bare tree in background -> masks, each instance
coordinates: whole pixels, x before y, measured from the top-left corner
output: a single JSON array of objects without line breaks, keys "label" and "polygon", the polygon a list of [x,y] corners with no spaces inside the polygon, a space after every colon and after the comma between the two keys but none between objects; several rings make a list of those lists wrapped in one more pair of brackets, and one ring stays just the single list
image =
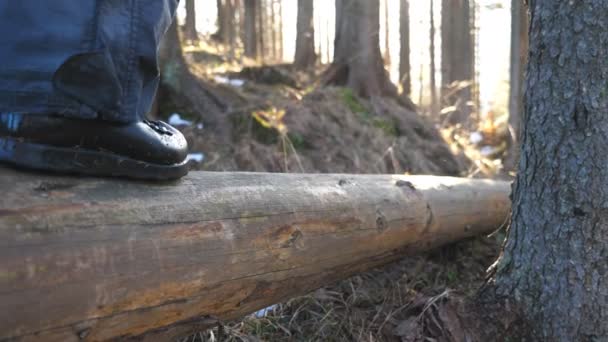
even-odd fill
[{"label": "bare tree in background", "polygon": [[390,25],[389,6],[389,2],[388,0],[384,0],[384,8],[385,38],[385,46],[384,63],[386,66],[390,66],[391,64],[390,39]]},{"label": "bare tree in background", "polygon": [[379,0],[336,0],[336,35],[334,43],[334,58],[332,64],[325,73],[323,83],[346,86],[350,87],[358,94],[365,97],[376,96],[397,96],[396,87],[391,83],[384,66],[379,44]]},{"label": "bare tree in background", "polygon": [[215,33],[210,37],[214,40],[218,42],[224,42],[226,29],[225,28],[225,21],[224,17],[227,15],[225,5],[224,7],[225,0],[216,0],[217,14],[217,29]]},{"label": "bare tree in background", "polygon": [[186,8],[186,15],[184,28],[185,38],[191,42],[198,42],[198,34],[196,26],[196,15],[195,0],[186,0],[185,4]]},{"label": "bare tree in background", "polygon": [[430,75],[431,109],[431,116],[436,117],[439,111],[438,105],[437,94],[436,73],[435,50],[435,36],[434,11],[434,1],[432,0],[430,2],[430,41]]},{"label": "bare tree in background", "polygon": [[[472,83],[475,77],[475,46],[474,33],[472,29],[474,22],[472,0],[442,0],[441,25],[441,51],[442,99],[447,106],[456,105],[457,109],[460,114],[456,121],[463,121],[469,117],[471,110],[470,102],[472,98]],[[457,84],[453,82],[466,82]]]},{"label": "bare tree in background", "polygon": [[267,46],[265,36],[266,30],[265,19],[266,21],[265,4],[265,0],[257,0],[257,17],[258,21],[257,25],[258,47],[258,54],[260,61],[264,62],[265,59]]},{"label": "bare tree in background", "polygon": [[400,51],[400,56],[399,75],[402,88],[404,94],[409,97],[411,93],[411,76],[410,53],[410,29],[409,6],[409,0],[400,0]]},{"label": "bare tree in background", "polygon": [[224,0],[225,13],[223,14],[224,28],[224,46],[227,51],[227,55],[228,59],[235,60],[236,52],[237,27],[235,19],[235,0]]},{"label": "bare tree in background", "polygon": [[258,20],[258,14],[259,0],[245,0],[244,3],[245,10],[244,25],[244,52],[245,56],[255,59],[258,57],[258,41],[257,28],[256,24]]},{"label": "bare tree in background", "polygon": [[278,36],[277,38],[278,42],[278,57],[279,55],[278,61],[283,61],[284,55],[284,51],[283,40],[284,42],[283,33],[283,12],[282,1],[278,0],[276,3],[278,7],[277,20],[278,30],[277,28]]},{"label": "bare tree in background", "polygon": [[298,0],[296,48],[294,62],[295,67],[300,70],[309,68],[315,65],[316,60],[315,47],[314,14],[314,0]]},{"label": "bare tree in background", "polygon": [[505,161],[505,169],[510,170],[515,169],[519,156],[519,150],[521,114],[523,110],[523,94],[524,74],[525,66],[527,62],[528,44],[528,22],[527,9],[524,3],[520,0],[512,0],[511,5],[512,20],[511,23],[511,45],[510,78],[509,111],[509,127],[511,138],[508,155]]},{"label": "bare tree in background", "polygon": [[277,24],[275,4],[275,0],[270,0],[270,41],[272,49],[272,57],[275,62],[278,58],[278,47],[277,45],[278,41]]}]

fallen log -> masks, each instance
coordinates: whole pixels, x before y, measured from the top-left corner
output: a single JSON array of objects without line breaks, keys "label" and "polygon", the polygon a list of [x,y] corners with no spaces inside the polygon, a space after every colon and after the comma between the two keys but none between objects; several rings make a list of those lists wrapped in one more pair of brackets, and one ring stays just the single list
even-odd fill
[{"label": "fallen log", "polygon": [[254,311],[412,253],[494,230],[504,222],[510,210],[509,185],[505,182],[426,176],[230,173],[193,173],[181,181],[163,184],[68,177],[52,177],[0,169],[0,339],[59,341],[85,340],[92,341],[147,336],[152,332],[166,338],[195,329],[204,329],[214,322],[238,318]]}]

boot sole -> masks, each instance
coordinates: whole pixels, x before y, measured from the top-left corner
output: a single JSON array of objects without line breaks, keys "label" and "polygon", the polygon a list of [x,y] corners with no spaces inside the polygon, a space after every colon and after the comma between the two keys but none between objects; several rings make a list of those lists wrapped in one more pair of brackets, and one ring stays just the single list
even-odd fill
[{"label": "boot sole", "polygon": [[173,180],[185,176],[188,172],[188,166],[186,161],[179,164],[167,165],[148,163],[108,152],[79,148],[64,148],[26,142],[11,138],[0,137],[0,162],[6,162],[18,167],[47,171],[95,176],[114,177],[124,177],[143,180]]}]

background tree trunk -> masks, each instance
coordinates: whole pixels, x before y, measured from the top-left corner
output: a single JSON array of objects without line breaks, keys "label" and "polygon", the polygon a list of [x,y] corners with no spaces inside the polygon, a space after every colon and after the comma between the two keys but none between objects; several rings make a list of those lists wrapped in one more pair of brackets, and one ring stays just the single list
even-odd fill
[{"label": "background tree trunk", "polygon": [[400,51],[400,61],[399,72],[402,89],[404,94],[409,97],[411,93],[411,82],[410,49],[410,29],[409,6],[409,0],[400,0]]},{"label": "background tree trunk", "polygon": [[434,1],[432,0],[430,2],[430,34],[430,74],[431,108],[431,116],[436,117],[439,112],[437,95],[436,72],[435,49],[435,36],[434,11]]},{"label": "background tree trunk", "polygon": [[390,40],[390,25],[389,6],[389,2],[388,0],[384,0],[384,10],[385,34],[384,38],[385,38],[384,44],[385,42],[385,47],[384,62],[385,66],[390,66],[391,64]]},{"label": "background tree trunk", "polygon": [[195,0],[186,0],[185,4],[186,6],[186,14],[184,30],[186,40],[193,42],[198,42],[198,34],[196,26],[196,15]]},{"label": "background tree trunk", "polygon": [[258,5],[259,0],[246,0],[244,3],[245,8],[244,29],[244,55],[255,60],[258,56],[258,41],[256,24],[258,15],[257,11],[259,4]]},{"label": "background tree trunk", "polygon": [[324,83],[351,87],[362,97],[379,96],[397,96],[396,87],[392,84],[384,67],[379,44],[379,0],[336,0],[336,35],[334,43],[334,61],[324,76]]},{"label": "background tree trunk", "polygon": [[277,14],[277,26],[278,26],[277,30],[278,36],[277,35],[278,49],[278,61],[281,62],[284,60],[284,47],[283,40],[284,42],[283,33],[283,14],[282,1],[277,1],[276,3],[278,7]]},{"label": "background tree trunk", "polygon": [[509,127],[511,139],[510,141],[509,152],[505,161],[505,170],[514,170],[519,159],[521,114],[523,110],[523,90],[525,67],[527,62],[528,46],[528,22],[527,9],[521,0],[512,0],[511,6],[512,17],[511,48],[510,75],[509,114]]},{"label": "background tree trunk", "polygon": [[257,11],[258,19],[258,32],[257,30],[258,36],[258,44],[259,42],[258,51],[258,55],[261,62],[264,62],[266,54],[266,44],[265,33],[266,27],[265,22],[266,18],[265,11],[265,0],[257,0],[258,7]]},{"label": "background tree trunk", "polygon": [[226,9],[224,5],[225,0],[216,0],[217,14],[217,31],[210,37],[218,42],[224,42],[225,38],[225,24]]},{"label": "background tree trunk", "polygon": [[314,35],[315,37],[314,24],[314,0],[298,0],[297,28],[296,45],[296,50],[294,60],[294,64],[298,70],[306,69],[315,65],[316,59]]},{"label": "background tree trunk", "polygon": [[[442,0],[442,23],[441,27],[442,43],[441,71],[442,73],[442,100],[447,107],[458,103],[458,109],[461,113],[460,121],[465,120],[470,114],[471,110],[471,106],[467,105],[472,99],[472,93],[471,86],[467,86],[459,91],[455,92],[447,88],[454,82],[468,81],[472,83],[475,77],[474,73],[475,55],[474,33],[471,28],[474,21],[472,12],[471,0]],[[448,98],[445,91],[454,94]]]},{"label": "background tree trunk", "polygon": [[270,30],[271,28],[270,37],[270,41],[272,49],[272,59],[276,62],[278,58],[278,49],[277,45],[278,39],[277,26],[276,21],[275,0],[270,0]]},{"label": "background tree trunk", "polygon": [[583,2],[543,1],[529,1],[531,17],[530,49],[525,96],[521,159],[514,189],[512,221],[503,253],[497,264],[494,283],[496,293],[515,302],[515,306],[521,308],[537,339],[547,341],[608,341],[608,264],[606,260],[608,253],[608,156],[606,152],[608,128],[608,93],[605,88],[608,69],[608,2],[601,0],[591,0]]},{"label": "background tree trunk", "polygon": [[229,60],[234,60],[235,58],[236,43],[237,33],[235,21],[235,11],[234,0],[224,0],[224,4],[225,12],[223,16],[224,26],[224,47],[227,56]]}]

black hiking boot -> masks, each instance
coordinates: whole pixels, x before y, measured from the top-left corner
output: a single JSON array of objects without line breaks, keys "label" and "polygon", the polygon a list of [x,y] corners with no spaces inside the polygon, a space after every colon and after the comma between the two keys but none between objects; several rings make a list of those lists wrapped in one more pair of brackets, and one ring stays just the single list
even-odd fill
[{"label": "black hiking boot", "polygon": [[9,113],[0,113],[0,162],[6,162],[21,167],[39,170],[99,176],[114,176],[148,180],[168,180],[180,178],[187,174],[187,143],[183,135],[173,127],[161,121],[144,121],[125,124],[119,124],[96,120],[84,120],[64,118],[56,116],[28,115]]}]

